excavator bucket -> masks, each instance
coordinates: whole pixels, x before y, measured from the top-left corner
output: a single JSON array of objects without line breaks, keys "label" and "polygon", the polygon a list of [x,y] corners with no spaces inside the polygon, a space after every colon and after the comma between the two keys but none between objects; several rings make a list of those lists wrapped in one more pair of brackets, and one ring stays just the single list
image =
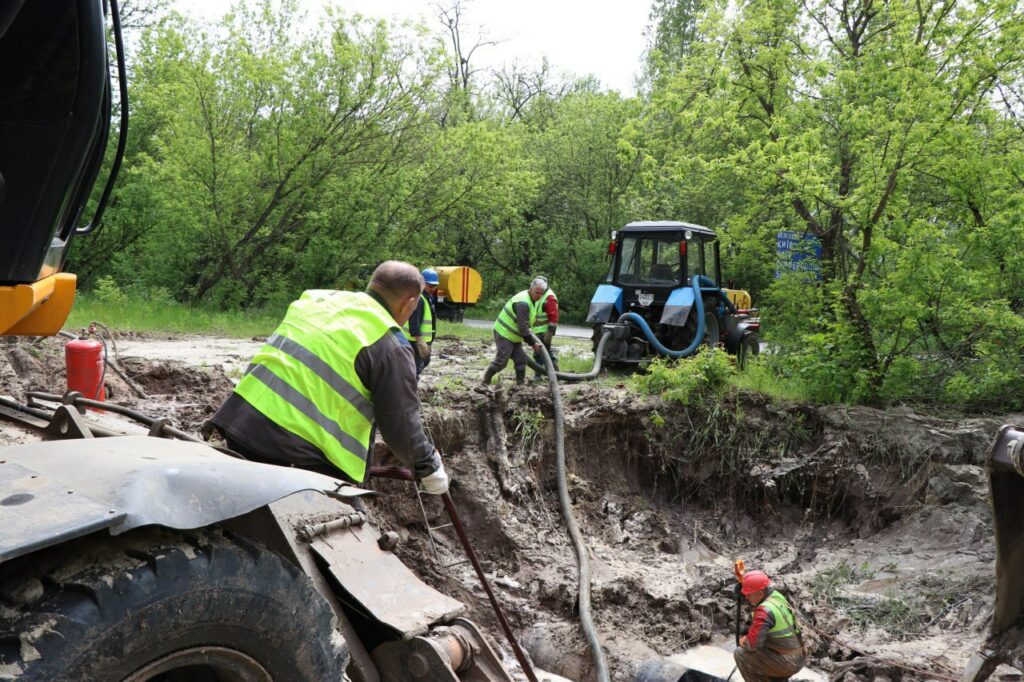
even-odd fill
[{"label": "excavator bucket", "polygon": [[1024,430],[1011,426],[1003,426],[999,431],[986,458],[990,487],[997,555],[996,567],[997,587],[992,621],[988,638],[980,650],[972,657],[963,675],[964,682],[979,682],[988,678],[999,664],[1006,664],[1024,670],[1024,577]]}]

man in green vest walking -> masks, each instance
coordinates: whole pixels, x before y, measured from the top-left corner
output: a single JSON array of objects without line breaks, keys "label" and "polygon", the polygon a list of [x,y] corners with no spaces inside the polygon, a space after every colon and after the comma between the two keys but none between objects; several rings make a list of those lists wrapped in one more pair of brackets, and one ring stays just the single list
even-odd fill
[{"label": "man in green vest walking", "polygon": [[525,381],[527,358],[522,346],[524,340],[529,340],[534,351],[538,353],[542,345],[532,332],[532,328],[536,314],[536,304],[547,288],[547,281],[535,279],[530,288],[520,292],[510,298],[497,316],[493,329],[496,346],[496,356],[485,371],[482,381],[484,385],[490,385],[492,378],[506,367],[510,358],[513,360],[517,385],[523,385]]},{"label": "man in green vest walking", "polygon": [[440,456],[422,426],[412,346],[400,330],[419,302],[424,279],[411,264],[389,260],[376,268],[365,293],[311,289],[290,305],[283,321],[254,357],[245,375],[211,421],[226,439],[228,446],[250,460],[309,469],[362,484],[368,471],[375,427],[393,452],[411,470],[425,492],[440,495],[448,490],[448,478]]},{"label": "man in green vest walking", "polygon": [[432,346],[435,336],[436,302],[436,293],[439,283],[439,276],[435,269],[428,268],[421,272],[425,284],[417,306],[403,329],[405,336],[414,346],[417,379],[430,362],[432,354]]},{"label": "man in green vest walking", "polygon": [[806,653],[793,610],[784,596],[773,588],[770,578],[762,571],[747,571],[743,576],[741,591],[754,610],[751,625],[746,636],[740,638],[740,644],[735,650],[734,655],[738,670],[746,682],[773,682],[777,680],[786,680],[800,671],[804,665]]},{"label": "man in green vest walking", "polygon": [[[545,347],[550,355],[554,369],[559,370],[557,355],[552,348],[552,342],[557,330],[559,315],[558,299],[545,278],[538,277],[533,280],[533,285],[541,285],[545,286],[545,291],[535,304],[536,310],[532,331]],[[533,358],[535,362],[543,367],[544,363],[541,353],[535,351]],[[536,379],[545,379],[547,374],[535,369]]]}]

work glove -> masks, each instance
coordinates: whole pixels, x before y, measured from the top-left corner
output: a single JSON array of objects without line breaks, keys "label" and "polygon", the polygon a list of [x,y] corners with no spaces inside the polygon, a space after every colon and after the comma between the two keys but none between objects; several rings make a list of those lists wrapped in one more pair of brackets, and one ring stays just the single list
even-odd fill
[{"label": "work glove", "polygon": [[415,343],[417,351],[420,358],[424,360],[429,359],[431,354],[431,349],[428,343],[421,339]]},{"label": "work glove", "polygon": [[550,329],[543,335],[543,344],[546,346],[550,346],[552,342],[553,338],[555,334],[554,330]]},{"label": "work glove", "polygon": [[442,495],[448,492],[449,486],[449,479],[442,462],[435,471],[420,480],[420,490],[425,493],[433,495]]}]

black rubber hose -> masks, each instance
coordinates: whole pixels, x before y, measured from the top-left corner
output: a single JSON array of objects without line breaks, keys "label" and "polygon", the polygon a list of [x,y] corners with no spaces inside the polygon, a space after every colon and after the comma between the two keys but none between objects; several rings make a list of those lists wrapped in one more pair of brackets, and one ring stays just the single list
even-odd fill
[{"label": "black rubber hose", "polygon": [[[610,338],[610,332],[605,331],[602,335],[595,350],[595,359],[593,368],[588,373],[577,373],[555,372],[555,376],[560,380],[569,382],[586,381],[596,378],[602,367],[604,349],[608,339]],[[536,371],[541,372],[545,372],[546,368],[527,355],[527,362],[530,367]],[[546,355],[546,348],[544,352]]]},{"label": "black rubber hose", "polygon": [[[543,345],[539,343],[546,368],[551,392],[554,415],[557,473],[559,497],[563,518],[575,549],[579,576],[578,605],[581,625],[592,651],[595,668],[599,682],[610,682],[606,658],[593,623],[590,604],[591,574],[587,549],[574,516],[567,486],[565,449],[564,444],[564,422],[558,380],[550,355]],[[598,351],[608,337],[607,333],[602,337]],[[595,362],[599,370],[600,353]]]}]

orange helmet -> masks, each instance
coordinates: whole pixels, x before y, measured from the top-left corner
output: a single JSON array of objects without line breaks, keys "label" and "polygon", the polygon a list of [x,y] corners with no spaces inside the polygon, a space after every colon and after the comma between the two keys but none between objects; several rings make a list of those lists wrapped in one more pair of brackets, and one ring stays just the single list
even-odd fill
[{"label": "orange helmet", "polygon": [[742,582],[742,594],[748,595],[764,589],[771,585],[771,580],[763,571],[757,570],[745,572]]}]

